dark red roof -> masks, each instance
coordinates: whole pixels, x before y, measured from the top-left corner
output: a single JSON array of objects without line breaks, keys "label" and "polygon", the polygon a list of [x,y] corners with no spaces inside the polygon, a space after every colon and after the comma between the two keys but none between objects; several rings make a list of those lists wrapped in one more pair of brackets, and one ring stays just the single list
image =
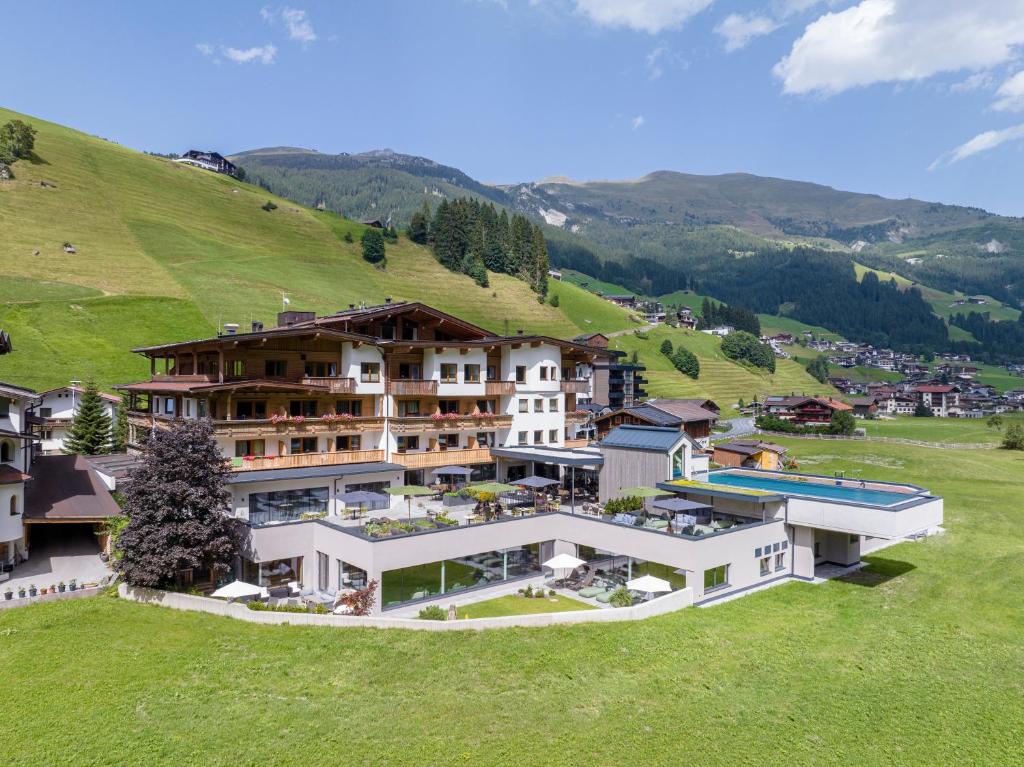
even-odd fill
[{"label": "dark red roof", "polygon": [[10,484],[24,481],[28,479],[29,475],[23,473],[11,466],[7,465],[0,465],[0,484]]},{"label": "dark red roof", "polygon": [[97,520],[119,515],[121,511],[111,494],[90,466],[85,457],[73,455],[38,456],[33,463],[32,478],[26,487],[25,512],[24,518],[28,521],[74,521]]}]

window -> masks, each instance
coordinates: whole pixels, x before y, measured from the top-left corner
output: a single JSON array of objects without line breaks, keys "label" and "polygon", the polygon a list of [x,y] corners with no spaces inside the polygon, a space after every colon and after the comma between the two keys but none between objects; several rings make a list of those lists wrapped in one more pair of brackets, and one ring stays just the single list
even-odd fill
[{"label": "window", "polygon": [[534,412],[539,413],[544,412],[544,399],[540,398],[536,398],[534,401]]},{"label": "window", "polygon": [[821,541],[814,541],[814,554],[815,558],[821,558]]},{"label": "window", "polygon": [[440,378],[442,383],[458,383],[458,365],[453,363],[444,363],[440,365]]},{"label": "window", "polygon": [[305,375],[308,377],[337,377],[337,362],[319,362],[313,361],[305,363]]},{"label": "window", "polygon": [[528,445],[528,433],[525,431],[518,431],[517,441],[518,445],[523,446]]},{"label": "window", "polygon": [[175,412],[175,402],[174,398],[169,397],[164,399],[164,413],[168,415],[173,415]]},{"label": "window", "polygon": [[464,383],[480,383],[480,364],[465,364],[463,368],[464,374]]},{"label": "window", "polygon": [[496,412],[496,401],[492,399],[488,399],[486,400],[477,400],[476,405],[477,409],[480,413],[493,414]]},{"label": "window", "polygon": [[285,361],[281,360],[266,360],[264,366],[265,370],[264,370],[266,378],[282,378],[286,377],[287,371],[287,365]]},{"label": "window", "polygon": [[335,449],[338,451],[353,451],[361,449],[361,435],[338,435],[335,439]]},{"label": "window", "polygon": [[360,366],[360,378],[361,382],[371,382],[375,383],[380,381],[380,363],[363,362]]},{"label": "window", "polygon": [[441,414],[459,414],[459,400],[438,400],[438,407]]},{"label": "window", "polygon": [[208,404],[206,400],[201,399],[197,401],[196,406],[197,416],[199,418],[206,418],[208,415]]},{"label": "window", "polygon": [[384,339],[395,340],[397,328],[395,322],[388,322],[382,324],[380,327],[380,337]]},{"label": "window", "polygon": [[769,574],[770,570],[770,557],[764,557],[760,559],[760,575],[765,576]]},{"label": "window", "polygon": [[239,420],[256,419],[266,419],[267,415],[267,405],[266,401],[243,400],[235,402],[235,418]]},{"label": "window", "polygon": [[543,444],[543,430],[535,430],[533,436],[534,444]]},{"label": "window", "polygon": [[544,381],[548,381],[548,366],[540,366],[540,380]]},{"label": "window", "polygon": [[402,453],[418,450],[420,445],[418,435],[411,436],[397,436],[397,452]]},{"label": "window", "polygon": [[300,438],[292,438],[290,442],[290,453],[294,454],[313,453],[317,452],[317,437],[302,437]]},{"label": "window", "polygon": [[0,417],[8,417],[10,413],[11,400],[4,398],[0,398]]},{"label": "window", "polygon": [[18,507],[18,501],[17,496],[12,496],[10,499],[10,516],[17,516],[19,512]]},{"label": "window", "polygon": [[317,413],[317,402],[314,400],[292,400],[289,404],[289,414],[294,417],[296,416],[309,417],[316,417]]},{"label": "window", "polygon": [[184,409],[184,413],[185,417],[190,418],[192,414],[192,399],[183,399]]},{"label": "window", "polygon": [[555,381],[557,380],[557,375],[558,371],[557,367],[552,366],[549,370],[550,370],[550,380]]},{"label": "window", "polygon": [[5,441],[0,444],[0,462],[12,462],[14,459],[14,449],[11,442]]},{"label": "window", "polygon": [[556,429],[549,430],[548,443],[557,443],[558,439],[558,430]]},{"label": "window", "polygon": [[518,413],[529,413],[529,400],[521,397],[518,401]]},{"label": "window", "polygon": [[775,556],[775,570],[780,570],[784,569],[785,565],[784,560],[785,555],[782,553],[777,553]]},{"label": "window", "polygon": [[40,417],[44,418],[48,418],[52,417],[52,408],[48,407],[41,407],[39,411]]},{"label": "window", "polygon": [[549,399],[549,412],[559,412],[559,399],[556,397]]},{"label": "window", "polygon": [[237,440],[235,443],[235,457],[258,456],[265,456],[265,441],[261,439],[257,440]]},{"label": "window", "polygon": [[441,434],[438,438],[438,444],[441,450],[452,449],[459,449],[459,435],[455,433],[453,434]]},{"label": "window", "polygon": [[516,379],[515,377],[516,382],[521,384],[526,382],[526,366],[516,366],[515,371]]},{"label": "window", "polygon": [[489,432],[476,433],[477,446],[481,448],[487,448],[495,446],[494,439],[494,434]]},{"label": "window", "polygon": [[249,520],[251,524],[258,525],[276,521],[289,521],[299,519],[305,513],[324,513],[328,510],[329,487],[319,487],[249,494]]},{"label": "window", "polygon": [[326,592],[329,587],[329,559],[327,555],[318,551],[316,552],[317,566],[317,587],[322,592]]},{"label": "window", "polygon": [[421,415],[419,400],[401,400],[397,402],[398,408],[398,417],[417,417]]},{"label": "window", "polygon": [[401,336],[403,340],[418,340],[418,327],[416,323],[406,320],[402,325]]},{"label": "window", "polygon": [[422,370],[420,364],[416,363],[399,363],[398,370],[398,380],[420,380],[422,377]]},{"label": "window", "polygon": [[356,417],[361,417],[362,413],[362,400],[340,400],[336,402],[336,413],[341,414],[347,414]]},{"label": "window", "polygon": [[243,360],[233,360],[228,362],[228,375],[231,377],[243,377],[245,374],[245,364]]},{"label": "window", "polygon": [[728,565],[721,565],[704,571],[704,588],[705,592],[724,587],[728,585]]},{"label": "window", "polygon": [[498,380],[497,366],[489,364],[486,369],[486,376],[488,381]]}]

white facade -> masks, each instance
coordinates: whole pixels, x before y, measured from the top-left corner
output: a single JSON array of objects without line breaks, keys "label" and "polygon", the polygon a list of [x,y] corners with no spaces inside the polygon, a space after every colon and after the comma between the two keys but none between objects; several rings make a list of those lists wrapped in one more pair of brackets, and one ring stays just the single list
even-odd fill
[{"label": "white facade", "polygon": [[31,470],[32,455],[31,440],[26,437],[28,429],[27,415],[37,395],[29,390],[0,384],[0,477],[4,478],[0,486],[0,561],[6,565],[13,564],[27,557],[24,534],[23,517],[25,510],[25,484],[19,475],[27,475]]},{"label": "white facade", "polygon": [[[42,426],[40,448],[44,454],[53,454],[63,452],[64,441],[68,434],[82,396],[85,390],[81,386],[72,385],[51,390],[42,393],[35,413],[45,420]],[[116,417],[116,411],[120,398],[101,393],[104,411],[113,422]]]}]

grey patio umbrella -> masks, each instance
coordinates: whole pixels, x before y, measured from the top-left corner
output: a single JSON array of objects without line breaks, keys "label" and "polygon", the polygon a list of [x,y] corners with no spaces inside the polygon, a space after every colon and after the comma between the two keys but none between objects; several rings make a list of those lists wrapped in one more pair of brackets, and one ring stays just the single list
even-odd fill
[{"label": "grey patio umbrella", "polygon": [[533,495],[534,510],[536,511],[537,501],[537,490],[543,488],[553,485],[560,484],[559,480],[555,480],[534,475],[518,480],[513,480],[511,484],[532,489]]},{"label": "grey patio umbrella", "polygon": [[351,491],[338,495],[337,500],[346,504],[346,508],[350,505],[357,505],[360,516],[364,510],[364,505],[372,503],[376,503],[390,501],[390,497],[385,494],[367,491]]},{"label": "grey patio umbrella", "polygon": [[439,468],[435,469],[430,473],[435,476],[452,475],[469,477],[473,473],[470,468],[459,466],[444,466]]},{"label": "grey patio umbrella", "polygon": [[392,487],[388,488],[386,492],[392,496],[403,496],[407,501],[409,518],[411,519],[411,501],[412,497],[433,495],[434,491],[427,487],[414,485],[404,485],[402,486]]},{"label": "grey patio umbrella", "polygon": [[701,510],[711,508],[706,504],[700,503],[676,497],[665,499],[657,500],[652,503],[652,507],[674,512]]}]

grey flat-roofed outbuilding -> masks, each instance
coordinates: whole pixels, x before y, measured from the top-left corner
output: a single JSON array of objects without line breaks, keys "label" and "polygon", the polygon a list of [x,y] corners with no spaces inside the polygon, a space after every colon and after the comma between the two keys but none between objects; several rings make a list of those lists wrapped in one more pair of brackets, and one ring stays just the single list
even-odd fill
[{"label": "grey flat-roofed outbuilding", "polygon": [[496,457],[522,461],[531,461],[565,466],[582,467],[591,467],[603,465],[604,460],[602,454],[597,449],[587,448],[578,448],[574,449],[551,447],[497,447],[491,449],[491,454]]},{"label": "grey flat-roofed outbuilding", "polygon": [[683,439],[691,440],[688,435],[676,428],[649,426],[623,425],[615,428],[599,443],[604,447],[665,452],[671,450]]},{"label": "grey flat-roofed outbuilding", "polygon": [[370,462],[366,463],[343,464],[312,467],[243,471],[230,473],[227,480],[229,485],[293,479],[302,479],[320,477],[338,477],[385,472],[405,471],[405,467],[400,465],[386,462]]}]

